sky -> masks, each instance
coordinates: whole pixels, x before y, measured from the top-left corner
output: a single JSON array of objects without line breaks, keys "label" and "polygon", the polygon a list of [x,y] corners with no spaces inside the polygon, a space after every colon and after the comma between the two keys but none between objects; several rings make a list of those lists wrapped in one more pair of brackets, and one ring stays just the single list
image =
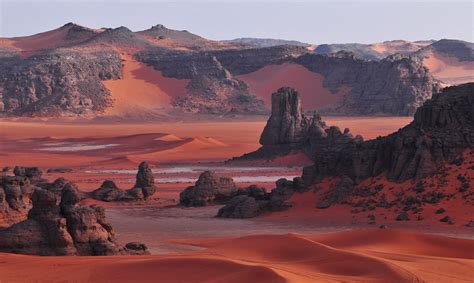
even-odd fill
[{"label": "sky", "polygon": [[285,0],[174,0],[101,0],[97,1],[55,0],[0,0],[0,37],[9,37],[29,35],[57,28],[70,22],[93,28],[126,26],[134,31],[147,29],[156,24],[162,24],[169,28],[189,31],[207,38],[217,40],[247,37],[292,39],[314,44],[329,43],[346,43],[350,42],[369,43],[398,39],[411,40],[423,40],[449,38],[474,42],[474,0],[449,1],[445,0],[420,0],[416,1],[404,0],[334,0]]}]

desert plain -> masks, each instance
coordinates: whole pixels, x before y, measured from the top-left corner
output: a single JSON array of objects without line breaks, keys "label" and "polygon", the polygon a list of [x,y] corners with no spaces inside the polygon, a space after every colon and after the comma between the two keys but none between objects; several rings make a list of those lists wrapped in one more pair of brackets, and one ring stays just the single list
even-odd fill
[{"label": "desert plain", "polygon": [[[0,271],[2,282],[57,282],[67,278],[71,282],[250,282],[255,278],[260,282],[419,282],[470,282],[474,276],[474,247],[472,229],[461,225],[447,226],[434,219],[422,222],[399,223],[391,216],[383,222],[386,229],[368,223],[366,214],[352,214],[349,206],[337,205],[327,210],[314,209],[316,194],[306,193],[293,196],[294,207],[287,211],[270,213],[254,219],[220,219],[215,217],[220,206],[185,208],[178,206],[180,192],[193,183],[203,170],[212,170],[224,176],[232,177],[240,188],[255,183],[271,190],[276,179],[300,176],[303,165],[311,163],[302,155],[289,156],[271,161],[228,162],[232,158],[259,148],[258,139],[266,123],[262,118],[242,122],[229,121],[211,122],[103,123],[88,123],[16,120],[2,121],[0,143],[1,166],[38,166],[46,172],[45,177],[51,180],[62,176],[75,182],[82,191],[96,190],[104,180],[114,180],[120,188],[132,187],[138,163],[145,160],[152,165],[158,189],[152,200],[134,203],[109,203],[87,199],[84,204],[98,204],[105,207],[107,216],[121,242],[136,240],[146,243],[152,254],[148,256],[81,257],[43,257],[7,254],[0,254]],[[394,132],[411,121],[412,117],[323,117],[328,124],[351,129],[352,133],[371,139]],[[469,211],[457,211],[447,208],[458,219],[469,220]]]}]

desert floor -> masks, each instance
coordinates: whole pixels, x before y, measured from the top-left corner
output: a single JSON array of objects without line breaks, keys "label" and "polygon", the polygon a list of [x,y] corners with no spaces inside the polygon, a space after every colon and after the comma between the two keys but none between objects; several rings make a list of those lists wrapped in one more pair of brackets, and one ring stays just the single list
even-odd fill
[{"label": "desert floor", "polygon": [[[107,217],[115,229],[120,242],[140,241],[146,243],[153,256],[90,258],[38,257],[0,254],[0,282],[22,282],[26,281],[47,282],[69,280],[75,282],[321,282],[343,281],[408,282],[424,281],[437,282],[470,282],[474,276],[474,234],[471,228],[445,225],[429,221],[425,223],[413,222],[400,224],[395,221],[386,221],[387,229],[379,229],[367,223],[366,215],[350,216],[350,207],[341,206],[331,210],[314,213],[314,196],[310,193],[295,196],[296,207],[287,212],[275,213],[248,220],[215,219],[219,206],[196,208],[184,208],[177,206],[180,192],[193,183],[203,170],[213,170],[223,175],[233,177],[239,187],[256,184],[272,189],[276,180],[281,177],[290,178],[301,175],[301,166],[311,163],[304,156],[296,155],[269,162],[224,162],[229,159],[257,149],[259,136],[265,124],[265,119],[244,122],[146,123],[129,124],[115,123],[96,123],[1,121],[0,126],[0,167],[20,165],[41,167],[45,172],[49,169],[67,169],[65,173],[49,172],[43,176],[51,180],[61,176],[76,182],[83,191],[98,189],[103,180],[112,179],[122,188],[132,188],[138,163],[145,160],[152,164],[158,188],[155,198],[148,202],[129,204],[115,204],[86,200],[85,204],[97,203],[106,207]],[[361,117],[324,117],[328,124],[350,129],[354,135],[361,134],[366,140],[393,132],[410,122],[412,118],[388,117],[367,118]]]}]

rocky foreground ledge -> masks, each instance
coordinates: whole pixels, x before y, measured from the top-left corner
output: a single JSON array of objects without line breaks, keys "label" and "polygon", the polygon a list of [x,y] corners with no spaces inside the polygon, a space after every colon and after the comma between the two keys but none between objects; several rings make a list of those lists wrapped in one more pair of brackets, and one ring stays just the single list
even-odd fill
[{"label": "rocky foreground ledge", "polygon": [[[0,219],[2,224],[9,227],[0,231],[0,251],[36,255],[76,255],[87,256],[135,254],[148,254],[147,248],[144,244],[136,242],[129,243],[124,246],[117,242],[113,228],[106,220],[104,208],[96,205],[87,206],[79,204],[81,200],[88,197],[87,193],[81,192],[75,184],[63,178],[59,178],[51,183],[41,178],[42,172],[36,167],[17,167],[13,170],[14,176],[4,175],[0,177]],[[138,200],[146,198],[155,192],[154,181],[147,163],[141,163],[137,175],[137,182],[134,188],[126,192],[129,200]]]}]

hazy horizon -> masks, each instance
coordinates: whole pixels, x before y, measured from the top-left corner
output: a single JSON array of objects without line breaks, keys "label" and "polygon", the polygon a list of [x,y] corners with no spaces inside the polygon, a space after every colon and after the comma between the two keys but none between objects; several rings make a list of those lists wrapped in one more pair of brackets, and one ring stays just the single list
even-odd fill
[{"label": "hazy horizon", "polygon": [[113,1],[109,0],[95,1],[52,0],[46,1],[0,0],[0,37],[10,37],[30,35],[54,29],[70,22],[93,28],[126,26],[134,31],[147,29],[156,24],[162,24],[171,29],[186,30],[209,39],[222,40],[246,37],[296,40],[308,43],[370,43],[401,39],[410,41],[449,38],[473,42],[473,3],[469,1],[446,2],[442,1],[423,1],[411,2],[406,0],[392,1],[303,1],[290,2],[263,0],[255,2],[231,0],[211,1],[190,0],[186,1]]}]

